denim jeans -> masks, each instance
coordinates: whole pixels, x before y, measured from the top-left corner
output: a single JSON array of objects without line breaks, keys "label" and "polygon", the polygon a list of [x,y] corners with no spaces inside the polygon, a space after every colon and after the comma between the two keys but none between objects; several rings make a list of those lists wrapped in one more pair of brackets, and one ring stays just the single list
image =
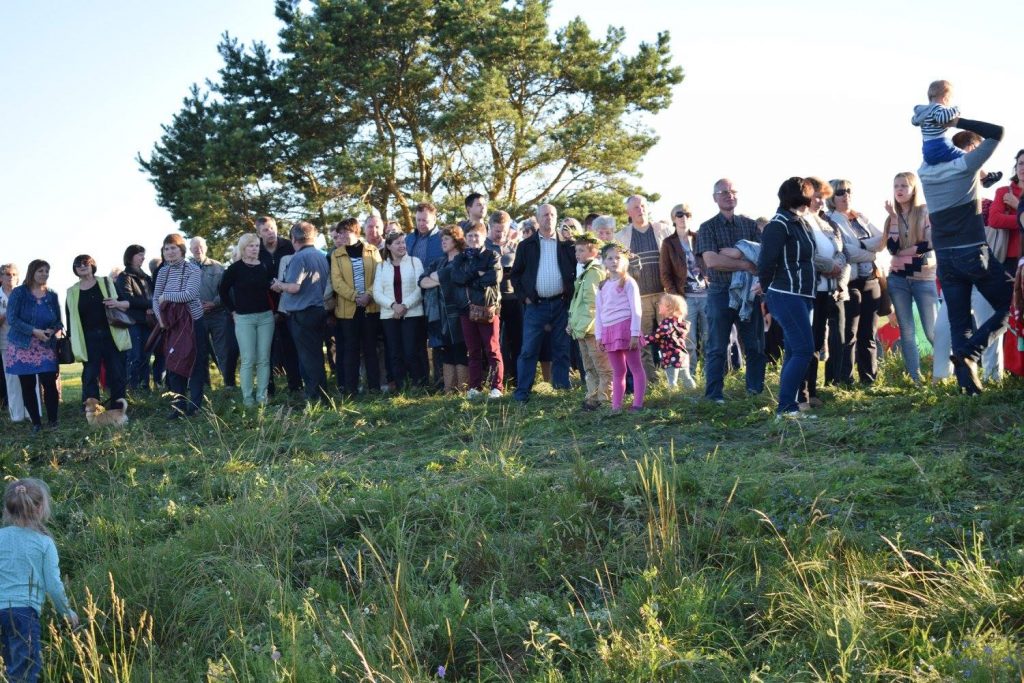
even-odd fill
[{"label": "denim jeans", "polygon": [[685,346],[689,357],[689,368],[691,375],[695,375],[700,354],[706,353],[708,334],[707,301],[706,295],[693,295],[686,297],[687,309],[686,319],[689,324],[689,329],[686,338]]},{"label": "denim jeans", "polygon": [[127,360],[126,377],[129,389],[145,389],[149,387],[149,375],[150,371],[149,354],[145,352],[144,347],[151,330],[146,323],[132,325],[129,330],[132,348],[126,351]]},{"label": "denim jeans", "polygon": [[784,353],[782,366],[780,372],[780,382],[777,412],[780,414],[798,411],[798,395],[814,352],[814,337],[811,324],[811,316],[814,306],[814,299],[807,297],[768,290],[766,297],[769,312],[782,328],[784,337]]},{"label": "denim jeans", "polygon": [[523,341],[518,362],[517,375],[517,387],[514,394],[515,400],[524,401],[528,399],[534,382],[537,362],[544,339],[550,339],[552,358],[552,385],[556,388],[569,389],[569,337],[567,333],[568,307],[563,298],[533,302],[525,306],[523,325]]},{"label": "denim jeans", "polygon": [[[1012,295],[1012,279],[1001,263],[992,258],[988,245],[939,250],[937,254],[939,277],[948,309],[952,350],[955,355],[977,361],[981,359],[982,351],[991,343],[998,340],[1006,330],[1010,303]],[[976,288],[993,309],[993,313],[972,334],[971,299],[972,288]]]},{"label": "denim jeans", "polygon": [[125,352],[118,350],[108,327],[105,324],[102,328],[85,330],[83,333],[88,360],[83,363],[82,378],[82,400],[89,398],[100,399],[99,377],[101,365],[105,367],[107,385],[111,400],[125,398],[126,389],[125,364]]},{"label": "denim jeans", "polygon": [[304,386],[305,396],[308,401],[326,400],[326,376],[323,351],[326,312],[322,306],[316,305],[302,310],[289,312],[289,327],[297,354],[300,373]]},{"label": "denim jeans", "polygon": [[746,389],[751,395],[763,392],[766,361],[764,350],[764,323],[760,308],[760,301],[756,301],[749,321],[740,321],[738,311],[729,307],[729,294],[727,288],[715,291],[709,290],[707,297],[708,341],[705,362],[706,398],[714,400],[723,399],[726,356],[732,327],[734,323],[742,340],[745,355]]},{"label": "denim jeans", "polygon": [[38,613],[31,607],[0,608],[0,650],[6,669],[7,680],[13,683],[34,683],[38,678],[42,667],[41,646],[41,629]]},{"label": "denim jeans", "polygon": [[[890,295],[900,331],[900,346],[906,369],[915,382],[920,382],[920,353],[917,345],[915,324],[912,304],[916,304],[925,334],[930,344],[934,341],[935,320],[938,306],[938,293],[934,280],[919,280],[901,276],[891,275],[887,281]],[[968,317],[969,315],[969,288],[968,290]]]},{"label": "denim jeans", "polygon": [[267,399],[267,389],[270,377],[270,357],[274,331],[274,321],[273,312],[269,311],[247,314],[235,314],[234,319],[235,337],[238,343],[241,358],[240,373],[241,391],[244,403],[250,403],[254,400],[253,391],[253,378],[255,373],[256,381],[255,400],[264,404]]}]

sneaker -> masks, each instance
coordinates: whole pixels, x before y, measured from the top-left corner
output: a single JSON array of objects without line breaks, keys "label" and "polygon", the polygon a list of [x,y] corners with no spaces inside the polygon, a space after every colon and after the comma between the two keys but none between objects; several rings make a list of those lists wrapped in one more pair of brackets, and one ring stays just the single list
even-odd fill
[{"label": "sneaker", "polygon": [[488,396],[489,399],[498,399],[502,398],[502,391],[496,388],[492,388],[489,393]]},{"label": "sneaker", "polygon": [[977,363],[973,359],[962,357],[954,354],[949,357],[954,367],[954,374],[962,391],[970,395],[976,395],[982,393],[983,388],[977,374]]},{"label": "sneaker", "polygon": [[474,388],[468,390],[466,395],[467,399],[473,400],[478,398],[482,396],[482,392]]},{"label": "sneaker", "polygon": [[790,411],[776,414],[775,419],[776,421],[787,420],[799,421],[808,420],[814,420],[818,419],[818,416],[810,413],[798,411]]},{"label": "sneaker", "polygon": [[724,398],[717,398],[715,399],[707,399],[710,401],[716,404],[720,405],[724,405],[726,403],[725,402]]},{"label": "sneaker", "polygon": [[991,172],[986,174],[982,180],[982,184],[984,188],[990,188],[1001,180],[1003,176],[1003,172]]}]

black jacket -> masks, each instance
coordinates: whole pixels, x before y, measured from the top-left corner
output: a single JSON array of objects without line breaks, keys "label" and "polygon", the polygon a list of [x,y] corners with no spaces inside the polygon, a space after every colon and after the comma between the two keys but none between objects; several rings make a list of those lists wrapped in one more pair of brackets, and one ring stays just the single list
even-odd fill
[{"label": "black jacket", "polygon": [[[512,269],[511,280],[517,296],[524,304],[527,297],[533,302],[537,302],[536,284],[540,258],[540,240],[539,233],[535,233],[517,246],[515,262]],[[574,288],[576,260],[573,242],[559,242],[557,244],[557,259],[563,285],[562,297],[567,303],[571,300]]]},{"label": "black jacket", "polygon": [[493,250],[485,249],[467,249],[459,253],[453,261],[452,280],[456,286],[455,295],[460,312],[465,312],[470,303],[483,306],[496,305],[500,299],[499,284],[502,278],[502,268],[497,255]]},{"label": "black jacket", "polygon": [[118,276],[115,282],[115,288],[122,299],[129,302],[128,314],[139,324],[147,322],[146,310],[152,308],[153,279],[142,270],[128,267]]},{"label": "black jacket", "polygon": [[781,208],[764,229],[761,236],[761,250],[758,265],[758,274],[761,287],[766,293],[768,289],[814,298],[818,279],[813,262],[816,251],[816,244],[813,234],[800,217],[789,211]]}]

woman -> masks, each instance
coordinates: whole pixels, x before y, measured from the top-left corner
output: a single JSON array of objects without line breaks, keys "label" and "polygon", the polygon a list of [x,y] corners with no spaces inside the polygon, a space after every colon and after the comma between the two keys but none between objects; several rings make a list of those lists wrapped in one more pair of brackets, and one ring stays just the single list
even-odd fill
[{"label": "woman", "polygon": [[115,282],[120,299],[129,301],[128,313],[136,323],[128,328],[132,346],[127,352],[127,368],[126,377],[129,388],[136,390],[149,390],[149,359],[144,347],[155,321],[153,316],[152,303],[153,279],[141,268],[145,262],[145,249],[139,245],[131,245],[125,250],[123,258],[124,269]]},{"label": "woman", "polygon": [[[1020,199],[1024,185],[1024,148],[1016,154],[1013,174],[1010,185],[997,189],[987,217],[987,225],[995,230],[1006,231],[1006,251],[1003,263],[1008,274],[1012,277],[1018,272],[1018,261],[1024,253],[1021,246],[1021,230],[1018,221],[1020,210]],[[1004,366],[1018,376],[1024,372],[1024,352],[1020,351],[1018,337],[1014,334],[1005,334],[1002,339],[1002,358],[998,360],[998,355],[993,351],[986,350],[983,360],[986,376],[997,376],[995,370]],[[975,316],[983,319],[988,318],[978,308],[990,308],[976,290],[974,300],[981,299],[975,305]]]},{"label": "woman", "polygon": [[777,213],[764,229],[761,238],[761,250],[758,265],[759,284],[755,285],[755,290],[766,288],[766,303],[769,312],[782,329],[784,337],[784,355],[780,375],[779,397],[776,418],[798,418],[802,416],[798,404],[798,393],[804,380],[815,348],[811,320],[818,280],[815,270],[816,243],[812,230],[805,220],[806,213],[813,199],[814,188],[808,180],[792,176],[781,185],[778,192],[780,206]]},{"label": "woman", "polygon": [[[10,327],[8,320],[8,312],[9,298],[13,290],[18,273],[16,265],[9,263],[0,266],[0,364],[6,364],[7,349],[8,345],[7,338]],[[21,385],[18,377],[4,372],[4,378],[8,408],[12,422],[19,422],[29,419],[21,393]]]},{"label": "woman", "polygon": [[153,308],[159,326],[165,330],[163,346],[167,386],[174,395],[169,419],[178,419],[181,415],[192,416],[198,411],[204,400],[204,382],[208,365],[207,334],[200,297],[201,273],[199,266],[186,260],[187,248],[184,238],[178,234],[169,234],[164,239],[162,249],[163,264],[157,273],[153,295]]},{"label": "woman", "polygon": [[[499,284],[502,279],[502,269],[497,254],[492,250],[484,248],[485,229],[482,223],[471,227],[464,235],[466,247],[453,261],[452,277],[458,302],[461,328],[468,352],[469,368],[469,387],[466,398],[473,399],[482,395],[484,388],[483,360],[486,356],[490,372],[490,390],[487,398],[500,398],[503,390],[503,359],[500,348],[500,319],[497,306],[500,300]],[[489,312],[489,316],[471,317],[471,310]]]},{"label": "woman", "polygon": [[113,326],[108,319],[107,309],[128,310],[130,303],[126,300],[119,300],[117,291],[110,277],[96,278],[97,265],[90,255],[78,255],[73,262],[73,271],[80,280],[67,290],[66,309],[69,337],[75,358],[83,363],[82,380],[82,402],[90,398],[100,400],[100,371],[103,366],[111,404],[125,397],[127,382],[125,373],[126,361],[125,352],[132,347],[129,328]]},{"label": "woman", "polygon": [[[275,277],[260,258],[260,239],[255,233],[245,233],[238,241],[237,248],[240,258],[229,266],[225,271],[219,287],[220,301],[232,316],[241,359],[240,378],[243,403],[246,407],[266,404],[270,373],[270,356],[274,330],[274,319],[269,286]],[[254,369],[255,373],[255,396],[253,388]]]},{"label": "woman", "polygon": [[687,204],[678,204],[672,209],[671,216],[675,231],[662,242],[659,260],[659,272],[662,285],[667,293],[683,296],[686,300],[689,331],[686,337],[686,348],[689,358],[689,370],[691,375],[695,374],[699,350],[706,348],[708,328],[706,309],[707,285],[702,262],[693,252],[693,241],[697,232],[688,230],[688,220],[693,216]]},{"label": "woman", "polygon": [[917,345],[913,305],[916,304],[925,335],[930,344],[934,343],[934,329],[938,303],[938,293],[936,285],[936,256],[932,247],[930,222],[917,176],[910,171],[896,174],[893,185],[894,195],[892,202],[886,200],[885,207],[888,214],[884,226],[888,250],[893,256],[887,283],[900,332],[900,346],[907,371],[915,383],[921,383],[919,350]]},{"label": "woman", "polygon": [[57,388],[58,363],[55,351],[56,337],[63,332],[58,296],[47,287],[50,266],[45,260],[33,260],[28,267],[24,283],[11,291],[7,312],[8,331],[7,336],[8,345],[4,356],[5,374],[18,377],[24,404],[32,423],[32,433],[38,433],[41,428],[41,414],[36,392],[37,381],[40,386],[50,428],[56,428],[58,421],[59,396]]},{"label": "woman", "polygon": [[419,283],[424,271],[423,266],[419,259],[408,254],[404,232],[390,232],[384,240],[384,248],[388,258],[378,268],[373,287],[373,296],[380,309],[380,316],[394,381],[399,388],[409,384],[422,387],[426,382],[426,368],[422,363],[422,351],[426,342],[426,321],[423,310],[422,293]]},{"label": "woman", "polygon": [[876,256],[885,246],[885,240],[880,229],[875,226],[861,213],[851,207],[852,184],[849,180],[835,179],[829,182],[834,194],[825,200],[829,210],[828,216],[840,229],[851,266],[850,281],[848,287],[849,298],[844,302],[845,316],[844,344],[832,352],[840,356],[838,367],[838,383],[848,385],[854,384],[854,366],[856,365],[859,381],[866,386],[872,384],[877,376],[877,358],[876,335],[879,305],[881,300],[881,284],[878,278],[879,272],[875,265]]},{"label": "woman", "polygon": [[457,393],[466,388],[469,376],[466,345],[463,339],[452,279],[453,261],[466,246],[462,229],[454,225],[441,230],[441,243],[443,255],[428,265],[419,281],[420,287],[425,290],[425,310],[427,315],[428,343],[441,357],[444,394]]},{"label": "woman", "polygon": [[[808,366],[804,387],[801,392],[801,408],[805,410],[823,405],[817,394],[819,358],[824,363],[828,355],[830,336],[835,340],[831,348],[838,350],[845,346],[845,327],[844,302],[848,297],[847,291],[849,272],[842,236],[838,227],[830,223],[821,215],[826,199],[832,195],[832,187],[817,177],[807,177],[806,181],[812,185],[813,193],[805,218],[812,231],[815,242],[817,255],[815,265],[817,279],[812,319],[815,350]],[[837,362],[831,358],[826,366],[826,382],[832,384],[837,383]]]}]

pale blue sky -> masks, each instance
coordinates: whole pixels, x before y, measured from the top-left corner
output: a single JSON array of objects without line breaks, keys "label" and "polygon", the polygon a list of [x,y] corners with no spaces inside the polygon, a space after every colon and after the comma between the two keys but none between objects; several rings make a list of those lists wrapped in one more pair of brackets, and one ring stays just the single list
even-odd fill
[{"label": "pale blue sky", "polygon": [[[1009,172],[1014,153],[1024,145],[1024,127],[1014,125],[1024,109],[1019,6],[1006,1],[983,3],[974,20],[955,2],[888,3],[877,1],[844,3],[678,2],[555,2],[551,22],[560,25],[579,13],[598,34],[611,23],[627,29],[627,51],[666,28],[672,32],[674,58],[687,72],[670,109],[652,120],[662,139],[643,165],[643,185],[665,197],[654,208],[656,218],[664,218],[674,202],[687,201],[700,221],[714,214],[710,185],[720,176],[731,176],[740,192],[740,210],[753,216],[772,213],[778,184],[791,174],[850,178],[855,184],[855,205],[878,222],[895,173],[919,166],[919,131],[908,124],[913,104],[923,101],[928,81],[942,77],[953,81],[963,114],[1004,124],[1008,134],[989,167]],[[182,0],[172,3],[96,0],[92,2],[4,0],[0,5],[2,83],[0,185],[7,215],[0,261],[14,261],[22,272],[32,257],[50,260],[58,292],[72,282],[70,262],[77,253],[92,253],[103,271],[119,263],[125,246],[136,241],[154,255],[164,234],[176,228],[133,159],[138,151],[147,154],[193,82],[214,77],[221,63],[215,47],[225,29],[246,43],[259,39],[274,46],[279,26],[270,0]]]}]

